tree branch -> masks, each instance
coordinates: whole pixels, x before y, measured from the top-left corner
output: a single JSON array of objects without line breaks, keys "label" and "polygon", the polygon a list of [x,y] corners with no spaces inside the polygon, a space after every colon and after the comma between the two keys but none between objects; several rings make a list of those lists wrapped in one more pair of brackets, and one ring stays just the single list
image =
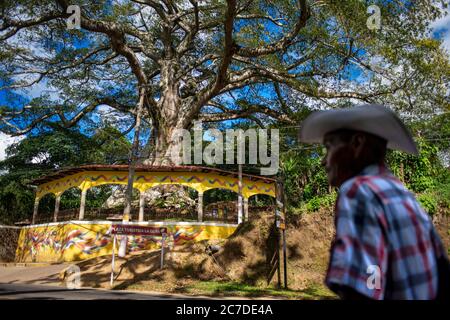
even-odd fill
[{"label": "tree branch", "polygon": [[237,53],[244,57],[256,57],[264,55],[271,54],[276,52],[283,51],[292,44],[292,42],[302,28],[306,26],[307,21],[310,16],[310,9],[305,0],[299,0],[299,2],[301,13],[299,18],[293,29],[279,40],[273,43],[267,45],[263,47],[255,48],[240,48]]},{"label": "tree branch", "polygon": [[227,71],[230,64],[232,60],[232,56],[237,49],[232,37],[233,30],[234,18],[236,14],[236,0],[227,0],[227,11],[225,15],[225,19],[224,26],[225,31],[223,51],[222,60],[218,70],[217,75],[211,87],[206,88],[200,92],[197,104],[191,109],[188,119],[192,119],[193,115],[197,114],[202,106],[213,97],[226,85],[227,81]]},{"label": "tree branch", "polygon": [[248,118],[257,113],[265,114],[270,117],[278,120],[282,122],[291,124],[295,122],[286,115],[261,104],[252,104],[247,106],[243,109],[235,110],[229,109],[224,106],[213,102],[208,104],[218,108],[224,112],[216,113],[201,114],[199,119],[205,122],[215,122],[243,118]]},{"label": "tree branch", "polygon": [[[196,0],[189,0],[192,5],[193,5],[194,11],[194,24],[188,27],[187,33],[183,40],[180,43],[177,49],[177,53],[178,57],[182,57],[192,44],[193,40],[199,29],[199,13],[198,4]],[[182,19],[178,19],[175,21],[179,21]]]},{"label": "tree branch", "polygon": [[12,29],[4,35],[0,37],[0,41],[3,41],[15,35],[21,29],[37,25],[53,20],[64,17],[66,14],[58,13],[52,13],[45,16],[27,20],[23,21],[11,20],[7,17],[3,17],[4,23],[0,29],[0,32],[12,27]]},{"label": "tree branch", "polygon": [[24,114],[26,110],[32,112],[33,108],[29,106],[26,106],[19,111],[7,112],[4,111],[0,113],[0,122],[5,123],[9,127],[13,128],[15,131],[5,130],[1,130],[9,135],[16,136],[26,134],[36,127],[38,124],[51,117],[57,115],[60,119],[63,127],[68,128],[72,127],[78,123],[85,115],[92,111],[97,107],[101,105],[107,105],[117,110],[128,113],[134,114],[132,107],[121,104],[111,98],[107,97],[108,98],[98,99],[86,106],[70,119],[66,117],[61,109],[56,108],[34,120],[22,129],[10,123],[8,120],[12,119],[12,117]]}]

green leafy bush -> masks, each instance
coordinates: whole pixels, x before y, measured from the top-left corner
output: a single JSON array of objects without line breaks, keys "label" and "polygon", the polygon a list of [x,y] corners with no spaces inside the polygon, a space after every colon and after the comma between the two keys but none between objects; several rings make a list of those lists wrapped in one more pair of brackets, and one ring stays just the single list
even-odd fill
[{"label": "green leafy bush", "polygon": [[438,206],[438,202],[435,196],[431,193],[423,193],[425,194],[420,194],[417,198],[420,203],[425,211],[427,211],[430,215],[434,215],[436,213]]},{"label": "green leafy bush", "polygon": [[321,205],[321,197],[314,197],[308,201],[306,205],[307,210],[312,212],[317,211],[320,209]]},{"label": "green leafy bush", "polygon": [[310,211],[312,212],[317,211],[321,208],[333,208],[336,200],[337,194],[336,192],[332,192],[331,194],[327,194],[322,196],[318,196],[314,197],[307,202],[306,205],[306,210]]}]

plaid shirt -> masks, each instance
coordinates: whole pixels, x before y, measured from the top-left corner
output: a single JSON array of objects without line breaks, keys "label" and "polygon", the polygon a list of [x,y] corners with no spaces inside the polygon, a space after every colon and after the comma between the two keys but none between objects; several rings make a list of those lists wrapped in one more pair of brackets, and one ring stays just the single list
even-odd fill
[{"label": "plaid shirt", "polygon": [[359,293],[373,299],[432,299],[436,297],[438,286],[436,256],[447,255],[428,215],[420,206],[413,195],[403,185],[384,165],[370,165],[363,170],[361,174],[348,180],[342,184],[336,204],[336,235],[332,246],[329,266],[325,282],[332,289],[337,285],[350,287]]}]

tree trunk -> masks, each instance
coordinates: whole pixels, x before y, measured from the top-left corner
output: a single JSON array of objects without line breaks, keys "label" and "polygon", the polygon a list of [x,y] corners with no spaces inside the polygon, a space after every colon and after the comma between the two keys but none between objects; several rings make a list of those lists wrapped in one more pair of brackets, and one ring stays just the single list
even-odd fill
[{"label": "tree trunk", "polygon": [[191,123],[193,119],[187,119],[188,115],[189,106],[184,104],[188,101],[183,101],[180,95],[180,83],[176,78],[176,71],[179,65],[173,60],[164,60],[161,64],[161,80],[160,85],[163,89],[161,98],[158,102],[158,107],[154,115],[152,133],[152,138],[150,141],[150,155],[149,159],[145,160],[143,164],[154,165],[174,165],[171,156],[172,150],[178,146],[179,141],[172,141],[172,136],[176,129],[190,129]]},{"label": "tree trunk", "polygon": [[152,148],[152,152],[150,158],[143,163],[153,165],[174,165],[174,162],[172,160],[171,155],[174,148],[177,148],[177,141],[172,141],[172,136],[173,132],[177,129],[185,129],[174,126],[164,125],[161,126],[154,132],[155,136]]}]

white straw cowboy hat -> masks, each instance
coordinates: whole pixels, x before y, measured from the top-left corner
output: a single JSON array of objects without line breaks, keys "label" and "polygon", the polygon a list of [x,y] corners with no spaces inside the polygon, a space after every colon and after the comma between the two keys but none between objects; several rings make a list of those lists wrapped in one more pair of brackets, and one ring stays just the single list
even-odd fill
[{"label": "white straw cowboy hat", "polygon": [[340,129],[348,129],[366,132],[380,137],[387,140],[387,148],[404,151],[408,153],[417,155],[418,151],[415,143],[408,130],[402,122],[393,111],[381,105],[373,104],[367,104],[350,108],[321,111],[315,111],[304,120],[300,129],[299,136],[301,142],[310,143],[323,143],[323,137],[328,133]]}]

